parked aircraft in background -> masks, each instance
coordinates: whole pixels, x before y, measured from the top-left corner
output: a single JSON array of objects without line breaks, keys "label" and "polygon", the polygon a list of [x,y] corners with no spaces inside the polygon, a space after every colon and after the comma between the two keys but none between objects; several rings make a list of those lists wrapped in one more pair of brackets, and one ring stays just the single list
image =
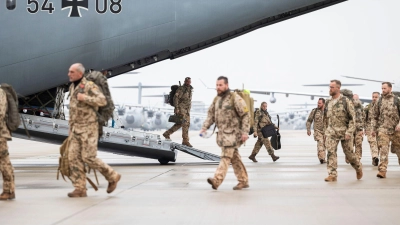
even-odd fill
[{"label": "parked aircraft in background", "polygon": [[[364,78],[348,76],[342,76],[351,79],[353,79],[367,81],[378,83],[389,82],[391,82],[393,86],[392,91],[399,92],[400,92],[400,79],[395,80],[391,79],[385,80],[377,80]],[[375,90],[380,92],[381,88],[381,86],[380,86],[379,87]],[[372,94],[372,91],[371,92]]]}]

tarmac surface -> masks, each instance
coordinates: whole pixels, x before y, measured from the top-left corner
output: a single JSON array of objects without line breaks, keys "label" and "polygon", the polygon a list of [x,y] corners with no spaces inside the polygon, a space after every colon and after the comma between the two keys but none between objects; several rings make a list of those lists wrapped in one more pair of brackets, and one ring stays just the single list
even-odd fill
[{"label": "tarmac surface", "polygon": [[[364,177],[358,181],[354,169],[345,163],[342,148],[338,148],[339,163],[338,172],[338,181],[334,183],[327,183],[323,181],[327,175],[326,164],[321,165],[317,157],[316,142],[303,131],[281,131],[283,148],[275,153],[282,158],[273,163],[264,147],[257,156],[258,163],[251,162],[248,158],[257,139],[252,138],[239,150],[248,172],[250,188],[239,191],[231,190],[237,183],[231,167],[224,182],[216,192],[205,180],[213,175],[218,163],[201,160],[182,152],[178,153],[177,162],[162,166],[156,160],[122,156],[101,152],[97,155],[123,175],[116,190],[111,194],[106,194],[107,181],[99,174],[100,187],[97,192],[88,184],[88,198],[68,198],[67,193],[73,190],[71,183],[56,179],[56,171],[58,164],[59,146],[31,141],[16,139],[9,143],[11,159],[15,168],[16,184],[16,200],[0,202],[0,224],[155,224],[305,224],[309,225],[318,224],[400,224],[400,169],[396,156],[390,153],[388,172],[386,180],[377,178],[377,167],[372,166],[368,142],[364,140],[363,165]],[[217,154],[221,152],[215,143],[215,136],[209,139],[201,139],[196,132],[191,132],[191,143],[199,149]],[[176,133],[171,138],[180,144],[180,134]]]}]

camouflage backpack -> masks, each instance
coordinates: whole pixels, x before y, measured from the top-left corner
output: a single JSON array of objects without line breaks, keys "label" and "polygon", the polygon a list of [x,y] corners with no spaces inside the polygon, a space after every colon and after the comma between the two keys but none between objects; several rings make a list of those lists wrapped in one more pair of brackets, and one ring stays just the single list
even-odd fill
[{"label": "camouflage backpack", "polygon": [[[399,115],[400,117],[400,92],[392,92],[392,93],[394,96],[394,105],[396,105],[398,110]],[[378,107],[380,113],[380,109],[382,104],[382,97],[380,97],[378,101]]]},{"label": "camouflage backpack", "polygon": [[19,113],[18,108],[18,99],[17,95],[15,91],[12,87],[11,85],[4,83],[0,85],[0,87],[6,94],[8,106],[8,109],[6,115],[6,124],[7,126],[10,131],[16,131],[19,126],[21,122]]},{"label": "camouflage backpack", "polygon": [[108,104],[104,106],[99,108],[97,112],[99,128],[99,136],[100,138],[103,134],[103,128],[107,123],[109,119],[113,117],[113,115],[115,107],[112,99],[107,80],[106,76],[104,76],[101,72],[97,71],[93,71],[86,74],[85,73],[86,80],[91,81],[97,85],[105,97]]},{"label": "camouflage backpack", "polygon": [[[71,176],[71,172],[69,163],[69,159],[68,157],[69,151],[70,137],[66,138],[63,143],[60,147],[59,168],[58,166],[57,173],[57,180],[59,180],[59,174],[61,173],[62,178],[66,181],[65,177],[69,177]],[[86,177],[86,179],[97,192],[98,188],[92,180],[88,177]],[[94,174],[97,182],[97,186],[99,183],[96,172],[94,169]],[[86,171],[89,175],[90,173],[90,168],[91,170],[90,166],[88,172],[85,167],[85,173]]]}]

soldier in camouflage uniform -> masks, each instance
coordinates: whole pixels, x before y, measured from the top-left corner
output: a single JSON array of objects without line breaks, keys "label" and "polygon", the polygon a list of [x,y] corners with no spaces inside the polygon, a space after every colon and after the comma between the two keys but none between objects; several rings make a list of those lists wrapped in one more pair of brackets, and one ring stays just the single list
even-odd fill
[{"label": "soldier in camouflage uniform", "polygon": [[14,169],[10,161],[8,148],[7,141],[11,140],[11,134],[6,124],[6,120],[5,119],[8,105],[7,100],[6,94],[0,87],[0,172],[2,173],[3,181],[3,191],[0,196],[0,200],[10,200],[15,198],[15,190],[14,173]]},{"label": "soldier in camouflage uniform", "polygon": [[184,85],[179,87],[177,90],[173,100],[175,108],[175,112],[177,115],[181,115],[184,119],[186,121],[182,124],[177,124],[173,125],[170,129],[163,133],[163,135],[166,139],[170,139],[170,135],[182,127],[182,136],[183,140],[182,144],[190,147],[194,147],[189,143],[189,135],[188,135],[190,124],[190,114],[192,98],[192,94],[193,88],[191,85],[191,78],[186,76],[185,80]]},{"label": "soldier in camouflage uniform", "polygon": [[311,134],[311,125],[314,121],[314,140],[317,141],[318,158],[321,164],[325,163],[326,153],[325,149],[324,136],[324,117],[325,103],[325,99],[321,97],[318,101],[318,107],[312,110],[307,120],[306,126],[307,130],[307,135],[310,136]]},{"label": "soldier in camouflage uniform", "polygon": [[[254,162],[258,162],[255,157],[258,154],[263,144],[274,162],[278,160],[279,156],[274,156],[274,151],[268,138],[264,138],[262,134],[261,129],[265,126],[273,124],[271,120],[271,118],[267,110],[267,104],[266,102],[262,102],[260,109],[256,111],[255,116],[255,120],[253,130],[254,128],[254,137],[258,137],[258,139],[250,156],[248,158]],[[275,126],[276,129],[280,129],[279,128]]]},{"label": "soldier in camouflage uniform", "polygon": [[230,91],[228,84],[228,78],[222,76],[217,79],[217,91],[218,95],[214,100],[208,111],[208,116],[203,125],[201,132],[201,134],[205,134],[206,130],[210,128],[211,125],[215,123],[216,127],[218,127],[217,140],[217,144],[222,150],[220,163],[215,173],[214,178],[208,178],[208,183],[212,185],[212,188],[216,190],[223,181],[226,175],[230,163],[231,163],[235,174],[239,182],[233,189],[238,190],[249,187],[247,171],[241,159],[238,149],[248,138],[248,134],[250,129],[249,111],[244,100],[237,94]]},{"label": "soldier in camouflage uniform", "polygon": [[365,122],[365,134],[367,137],[370,147],[371,154],[372,158],[372,165],[377,166],[378,166],[379,162],[379,151],[377,145],[377,138],[373,136],[372,135],[372,127],[373,109],[379,98],[380,94],[379,92],[373,92],[372,97],[372,102],[369,104],[364,108]]},{"label": "soldier in camouflage uniform", "polygon": [[337,147],[340,141],[344,152],[351,165],[356,171],[356,175],[357,179],[361,179],[363,175],[362,166],[358,158],[353,151],[353,136],[355,129],[355,112],[354,107],[350,100],[342,95],[340,92],[341,82],[337,80],[332,80],[330,84],[330,94],[332,97],[327,101],[324,119],[325,145],[328,153],[327,156],[328,159],[327,166],[329,176],[324,180],[327,182],[332,182],[337,180]]},{"label": "soldier in camouflage uniform", "polygon": [[359,100],[359,96],[356,94],[354,94],[353,99],[354,109],[355,107],[356,118],[355,123],[356,129],[354,133],[354,141],[355,153],[360,160],[361,160],[362,156],[362,145],[364,133],[365,125],[365,119],[364,108],[361,101]]},{"label": "soldier in camouflage uniform", "polygon": [[72,83],[70,87],[70,117],[69,124],[70,130],[68,150],[69,149],[68,159],[71,173],[70,178],[75,188],[74,192],[68,193],[68,197],[86,197],[86,172],[85,164],[92,169],[97,170],[109,181],[107,192],[110,193],[114,191],[121,176],[108,165],[101,160],[97,158],[98,130],[98,120],[96,112],[98,108],[107,104],[106,99],[95,83],[88,81],[83,76],[85,70],[81,63],[71,65],[68,75]]},{"label": "soldier in camouflage uniform", "polygon": [[[392,84],[389,82],[384,82],[382,85],[382,96],[375,105],[373,109],[374,111],[372,121],[372,136],[377,136],[377,140],[378,146],[380,153],[380,162],[378,167],[379,173],[378,171],[377,177],[382,178],[386,178],[387,167],[388,163],[388,157],[390,142],[395,146],[399,146],[400,138],[400,114],[399,116],[400,99],[394,99],[399,97],[393,96],[392,89]],[[398,150],[396,153],[399,158],[399,165],[400,163],[400,153]]]}]

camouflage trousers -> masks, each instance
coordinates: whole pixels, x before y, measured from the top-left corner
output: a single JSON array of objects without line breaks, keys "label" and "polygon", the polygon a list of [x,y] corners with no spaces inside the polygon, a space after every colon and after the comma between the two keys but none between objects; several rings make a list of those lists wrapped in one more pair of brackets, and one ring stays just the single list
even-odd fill
[{"label": "camouflage trousers", "polygon": [[105,177],[108,182],[112,182],[116,180],[117,174],[112,168],[101,160],[97,158],[98,131],[98,127],[97,123],[85,126],[79,125],[79,128],[76,124],[71,133],[72,137],[69,144],[69,152],[68,156],[71,174],[69,178],[72,182],[75,188],[81,190],[86,190],[86,169],[85,164],[92,169],[97,170]]},{"label": "camouflage trousers", "polygon": [[235,175],[240,183],[247,184],[248,182],[248,176],[247,171],[241,159],[241,157],[237,148],[233,147],[223,147],[222,149],[221,160],[217,169],[215,173],[214,178],[218,186],[222,183],[227,173],[230,163],[232,163],[232,165]]},{"label": "camouflage trousers", "polygon": [[170,129],[166,131],[166,134],[170,135],[177,131],[178,129],[182,128],[182,135],[183,141],[189,141],[189,135],[188,135],[190,124],[190,114],[186,111],[184,112],[182,112],[183,117],[187,122],[182,123],[184,124],[174,124]]},{"label": "camouflage trousers", "polygon": [[[377,142],[380,154],[380,162],[378,166],[378,170],[381,172],[386,172],[387,170],[388,162],[388,158],[390,142],[392,142],[392,149],[394,145],[395,146],[399,146],[400,144],[400,132],[396,132],[393,134],[387,134],[380,132],[377,138]],[[398,160],[400,165],[400,151],[396,151],[396,153],[399,159]]]},{"label": "camouflage trousers", "polygon": [[325,160],[326,156],[326,150],[324,141],[324,137],[323,133],[316,131],[314,131],[314,140],[317,141],[317,153],[318,159],[323,160]]},{"label": "camouflage trousers", "polygon": [[269,155],[274,155],[274,150],[273,150],[269,139],[267,138],[263,138],[261,131],[256,134],[258,135],[258,139],[254,146],[252,153],[252,155],[256,156],[259,152],[263,145],[264,145],[267,150]]},{"label": "camouflage trousers", "polygon": [[[327,154],[327,166],[328,174],[331,176],[337,177],[337,148],[339,141],[332,138],[328,136],[326,139],[325,145],[328,153]],[[344,153],[346,157],[349,161],[352,167],[357,171],[361,169],[362,165],[359,159],[353,151],[353,142],[352,138],[349,140],[340,140],[343,150]]]},{"label": "camouflage trousers", "polygon": [[355,149],[355,153],[357,157],[361,160],[362,156],[362,146],[363,138],[363,134],[360,134],[360,131],[356,131],[354,135],[354,144],[353,144]]},{"label": "camouflage trousers", "polygon": [[0,138],[0,170],[2,174],[3,180],[3,192],[6,193],[14,193],[15,191],[14,170],[10,160],[9,155],[7,143],[7,140]]},{"label": "camouflage trousers", "polygon": [[372,158],[379,157],[379,152],[377,144],[377,137],[372,136],[371,132],[367,132],[367,139],[369,143],[370,147],[371,154]]}]

